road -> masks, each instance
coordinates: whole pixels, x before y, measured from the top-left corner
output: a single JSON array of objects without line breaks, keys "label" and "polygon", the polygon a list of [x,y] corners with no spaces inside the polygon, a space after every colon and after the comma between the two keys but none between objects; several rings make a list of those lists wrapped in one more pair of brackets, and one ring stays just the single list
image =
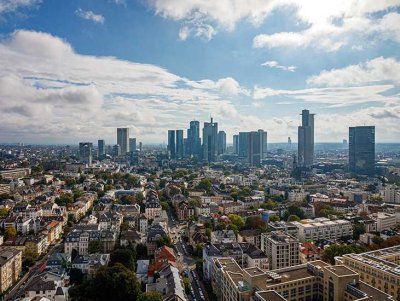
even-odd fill
[{"label": "road", "polygon": [[29,268],[29,270],[4,297],[3,300],[7,301],[10,300],[16,300],[24,295],[24,291],[26,287],[27,287],[34,277],[42,272],[40,269],[47,261],[50,256],[56,251],[60,249],[61,245],[62,244],[58,243],[50,248],[45,256],[33,266]]}]

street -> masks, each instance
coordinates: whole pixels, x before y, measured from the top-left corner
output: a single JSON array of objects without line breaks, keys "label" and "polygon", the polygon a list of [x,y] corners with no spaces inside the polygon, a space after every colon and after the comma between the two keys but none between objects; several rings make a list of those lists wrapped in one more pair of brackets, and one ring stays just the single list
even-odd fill
[{"label": "street", "polygon": [[47,261],[50,256],[57,250],[61,247],[61,246],[60,242],[50,248],[46,255],[39,261],[33,266],[29,268],[29,270],[14,286],[4,297],[3,300],[7,301],[8,300],[16,300],[20,298],[24,295],[24,291],[34,277],[41,273],[41,268]]}]

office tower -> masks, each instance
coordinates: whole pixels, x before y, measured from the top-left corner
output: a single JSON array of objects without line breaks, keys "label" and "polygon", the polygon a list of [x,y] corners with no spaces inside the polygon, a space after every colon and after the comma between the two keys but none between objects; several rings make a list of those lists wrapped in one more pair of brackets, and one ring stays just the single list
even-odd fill
[{"label": "office tower", "polygon": [[216,160],[217,152],[217,143],[218,127],[218,123],[214,122],[213,123],[213,118],[211,118],[210,122],[204,122],[203,133],[203,160],[207,162],[213,162]]},{"label": "office tower", "polygon": [[219,131],[218,134],[218,155],[223,154],[226,152],[226,135],[225,131]]},{"label": "office tower", "polygon": [[98,140],[98,156],[99,158],[103,158],[105,155],[105,141],[103,140]]},{"label": "office tower", "polygon": [[261,142],[261,136],[259,132],[253,131],[248,133],[248,162],[249,162],[251,166],[259,166],[261,161],[261,149],[262,151]]},{"label": "office tower", "polygon": [[345,139],[343,139],[342,144],[344,149],[347,149],[348,145],[348,141]]},{"label": "office tower", "polygon": [[167,148],[170,158],[173,158],[173,160],[176,156],[176,151],[175,134],[175,130],[168,130],[168,144]]},{"label": "office tower", "polygon": [[305,168],[313,166],[314,154],[314,114],[310,114],[309,110],[303,110],[301,116],[302,114],[302,125],[298,127],[298,163],[299,167]]},{"label": "office tower", "polygon": [[137,148],[136,142],[136,138],[129,138],[129,146],[130,152],[135,152]]},{"label": "office tower", "polygon": [[117,144],[113,146],[113,156],[117,157],[121,155],[121,148],[119,144]]},{"label": "office tower", "polygon": [[258,130],[258,131],[260,138],[260,156],[261,160],[267,158],[267,132],[261,129]]},{"label": "office tower", "polygon": [[291,137],[288,137],[288,147],[287,145],[289,151],[290,150],[292,149],[292,144]]},{"label": "office tower", "polygon": [[127,128],[117,128],[117,143],[120,147],[121,156],[122,155],[126,155],[127,152],[129,152],[129,129]]},{"label": "office tower", "polygon": [[92,164],[92,163],[93,143],[89,142],[80,142],[79,145],[79,156],[80,162],[87,164],[89,166],[93,165]]},{"label": "office tower", "polygon": [[354,173],[366,175],[373,175],[375,171],[375,126],[359,126],[355,127],[349,127],[349,170]]},{"label": "office tower", "polygon": [[281,231],[274,231],[270,233],[263,233],[261,236],[261,250],[268,256],[270,267],[273,270],[292,266],[300,264],[299,251],[300,241]]},{"label": "office tower", "polygon": [[176,130],[175,136],[176,138],[176,156],[178,159],[182,159],[184,155],[184,145],[183,130]]},{"label": "office tower", "polygon": [[239,152],[239,135],[233,135],[233,152],[234,154],[238,154]]},{"label": "office tower", "polygon": [[238,153],[239,157],[246,158],[248,157],[248,142],[249,132],[239,132],[239,151]]},{"label": "office tower", "polygon": [[143,149],[143,145],[142,142],[139,142],[139,150],[141,153]]},{"label": "office tower", "polygon": [[192,121],[191,120],[189,129],[187,130],[188,150],[188,155],[190,156],[197,157],[197,158],[201,156],[201,146],[200,129],[200,125],[199,121]]}]

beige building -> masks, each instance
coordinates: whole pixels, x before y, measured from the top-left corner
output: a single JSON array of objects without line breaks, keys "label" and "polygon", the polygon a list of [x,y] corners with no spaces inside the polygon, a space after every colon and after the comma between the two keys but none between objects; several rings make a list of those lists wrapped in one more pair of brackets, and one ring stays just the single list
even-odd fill
[{"label": "beige building", "polygon": [[266,272],[256,268],[241,269],[239,265],[231,258],[215,258],[213,261],[212,286],[219,300],[224,301],[310,301],[318,300],[319,301],[393,301],[394,299],[389,295],[361,281],[358,274],[347,267],[342,265],[337,266],[333,266],[321,261],[317,261],[282,269]]},{"label": "beige building", "polygon": [[0,293],[2,293],[9,289],[12,285],[16,283],[22,270],[22,251],[15,248],[1,247],[0,252]]},{"label": "beige building", "polygon": [[395,300],[400,300],[400,246],[396,246],[388,248],[359,254],[347,254],[336,259],[337,263],[345,265],[360,274],[360,279],[368,284],[393,296]]},{"label": "beige building", "polygon": [[292,222],[298,229],[298,237],[301,242],[308,241],[316,241],[325,239],[328,240],[334,240],[339,239],[343,237],[351,237],[353,234],[353,228],[351,222],[346,220],[336,220],[332,221],[326,218],[319,218],[312,220],[303,220],[300,222]]},{"label": "beige building", "polygon": [[269,261],[270,269],[277,269],[296,265],[300,264],[299,253],[299,241],[281,231],[275,231],[277,232],[265,233],[261,233],[261,249],[267,256]]}]

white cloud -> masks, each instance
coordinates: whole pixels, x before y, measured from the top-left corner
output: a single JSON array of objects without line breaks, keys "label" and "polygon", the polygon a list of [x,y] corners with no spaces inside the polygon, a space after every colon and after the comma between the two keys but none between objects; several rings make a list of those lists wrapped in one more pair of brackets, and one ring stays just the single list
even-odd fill
[{"label": "white cloud", "polygon": [[[295,22],[300,22],[309,26],[307,30],[296,32],[281,32],[268,35],[259,35],[254,40],[254,47],[267,47],[271,48],[289,46],[306,47],[311,45],[326,50],[334,51],[340,48],[345,44],[352,40],[348,35],[357,34],[375,33],[385,35],[385,39],[394,39],[398,41],[399,32],[398,21],[399,15],[395,13],[388,13],[389,8],[400,7],[400,0],[323,0],[253,0],[249,1],[235,0],[201,1],[197,0],[148,0],[149,5],[154,9],[156,14],[169,19],[182,22],[184,26],[195,32],[200,23],[203,26],[208,25],[214,28],[230,31],[234,30],[237,24],[242,21],[247,21],[256,26],[260,25],[273,12],[278,9],[286,9],[290,12],[295,11]],[[383,17],[377,21],[369,17],[376,12],[383,12]]]},{"label": "white cloud", "polygon": [[95,22],[93,23],[98,23],[103,24],[105,20],[105,19],[102,15],[98,14],[96,14],[92,11],[85,11],[80,8],[75,11],[75,13],[76,15],[81,18],[87,20]]},{"label": "white cloud", "polygon": [[41,0],[0,0],[0,14],[5,13],[13,12],[21,8],[26,8],[35,6],[41,3]]},{"label": "white cloud", "polygon": [[400,62],[394,58],[389,58],[380,57],[355,65],[351,65],[341,69],[324,70],[320,74],[310,77],[307,81],[308,84],[312,86],[325,86],[329,87],[348,86],[356,86],[376,83],[379,82],[389,82],[400,85]]},{"label": "white cloud", "polygon": [[158,66],[125,61],[112,57],[100,57],[77,54],[66,41],[46,33],[17,30],[7,40],[0,41],[0,115],[5,116],[0,133],[0,141],[14,141],[15,137],[30,142],[75,142],[79,139],[96,139],[100,137],[107,139],[111,144],[115,137],[115,128],[119,126],[131,126],[143,141],[165,141],[166,128],[186,128],[191,118],[207,119],[211,112],[228,132],[232,127],[232,118],[240,115],[233,101],[236,96],[248,93],[235,79],[228,77],[214,81],[210,80],[193,81],[173,74]]},{"label": "white cloud", "polygon": [[297,68],[297,67],[292,65],[288,66],[281,65],[276,61],[267,61],[262,64],[261,65],[266,67],[280,69],[286,71],[295,72]]}]

